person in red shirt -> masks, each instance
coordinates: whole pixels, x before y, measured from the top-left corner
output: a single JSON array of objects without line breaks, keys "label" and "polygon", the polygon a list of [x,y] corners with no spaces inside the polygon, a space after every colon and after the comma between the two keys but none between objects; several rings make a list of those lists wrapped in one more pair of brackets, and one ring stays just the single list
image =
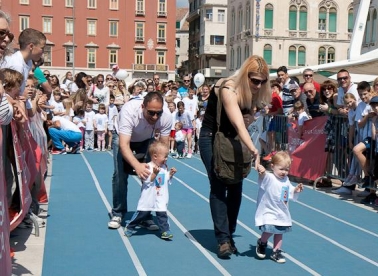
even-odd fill
[{"label": "person in red shirt", "polygon": [[279,120],[280,118],[274,115],[284,114],[283,113],[283,107],[282,100],[279,94],[281,90],[281,85],[277,82],[272,82],[271,86],[272,92],[272,99],[271,104],[269,108],[268,115],[273,116],[269,124],[267,135],[267,152],[269,152],[269,154],[262,158],[265,161],[270,161],[272,157],[275,153],[275,134],[280,124],[279,125]]},{"label": "person in red shirt", "polygon": [[314,86],[317,93],[320,93],[320,84],[313,79],[314,73],[314,71],[312,69],[308,68],[303,71],[303,75],[304,83],[303,82],[300,86],[303,93],[303,87],[305,83],[313,83]]}]

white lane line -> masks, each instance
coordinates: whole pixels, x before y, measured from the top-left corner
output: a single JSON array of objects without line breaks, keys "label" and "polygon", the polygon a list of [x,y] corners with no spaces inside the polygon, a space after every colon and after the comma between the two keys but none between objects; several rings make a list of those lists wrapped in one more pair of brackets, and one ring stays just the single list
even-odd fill
[{"label": "white lane line", "polygon": [[[197,248],[214,266],[222,275],[232,276],[231,275],[214,257],[196,240],[189,232],[180,222],[170,211],[168,211],[169,219],[173,221],[179,228],[184,234]],[[141,184],[139,180],[140,179],[135,176],[132,177],[139,183],[140,187],[142,185]],[[173,177],[178,181],[181,182],[177,177]]]},{"label": "white lane line", "polygon": [[[133,248],[129,240],[125,237],[121,227],[117,229],[117,230],[126,248],[139,275],[143,276],[147,276],[147,274],[144,269]],[[84,155],[85,154],[81,154],[82,157],[90,173],[95,184],[97,190],[109,214],[111,214],[111,209],[112,209],[103,192],[96,176],[91,166],[88,161]]]},{"label": "white lane line", "polygon": [[[356,229],[366,233],[375,237],[378,237],[378,234],[361,227],[344,220],[336,217],[316,208],[306,204],[300,201],[295,202],[303,206],[316,212],[326,216],[332,219],[342,223]],[[195,171],[207,177],[207,174],[202,172],[195,168],[187,164],[177,160],[179,162],[190,168]],[[254,181],[247,178],[244,180],[246,181],[257,185],[257,182]],[[247,198],[249,197],[244,194],[242,195]],[[304,187],[312,190],[312,188],[308,187]]]},{"label": "white lane line", "polygon": [[[304,264],[290,255],[286,253],[284,253],[285,257],[286,257],[294,263],[312,275],[316,275],[319,276],[322,274],[320,274]],[[197,195],[204,200],[209,203],[209,200],[190,186],[183,181],[179,179],[176,177],[174,177],[175,179],[176,180],[188,189]],[[237,223],[246,230],[258,238],[261,236],[261,235],[253,230],[245,224],[239,220],[238,219]],[[273,244],[270,242],[267,243],[273,248]]]}]

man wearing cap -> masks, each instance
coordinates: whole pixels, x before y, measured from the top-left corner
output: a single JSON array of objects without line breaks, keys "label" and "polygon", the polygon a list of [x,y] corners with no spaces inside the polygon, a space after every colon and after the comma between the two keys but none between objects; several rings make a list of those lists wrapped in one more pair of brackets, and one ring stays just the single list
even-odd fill
[{"label": "man wearing cap", "polygon": [[[290,92],[294,98],[294,105],[296,101],[301,101],[303,104],[305,112],[309,113],[308,112],[307,101],[306,103],[307,98],[306,96],[302,91],[300,86],[296,84],[291,84],[289,87]],[[291,110],[290,114],[292,112]]]},{"label": "man wearing cap", "polygon": [[280,81],[283,85],[282,93],[283,111],[284,115],[288,115],[291,111],[293,109],[294,99],[293,95],[290,93],[289,86],[292,84],[298,84],[293,80],[288,75],[286,66],[282,66],[277,69],[277,76],[280,80]]},{"label": "man wearing cap", "polygon": [[313,118],[325,115],[324,113],[320,111],[319,107],[320,103],[320,98],[319,93],[317,93],[313,84],[311,83],[305,83],[303,87],[305,95],[307,96],[306,103],[307,103],[308,111],[312,118]]},{"label": "man wearing cap", "polygon": [[314,80],[313,75],[314,77],[314,73],[312,69],[308,68],[303,71],[303,75],[304,83],[301,84],[301,91],[303,91],[303,87],[305,83],[312,83],[314,85],[315,89],[319,94],[320,92],[320,84]]}]

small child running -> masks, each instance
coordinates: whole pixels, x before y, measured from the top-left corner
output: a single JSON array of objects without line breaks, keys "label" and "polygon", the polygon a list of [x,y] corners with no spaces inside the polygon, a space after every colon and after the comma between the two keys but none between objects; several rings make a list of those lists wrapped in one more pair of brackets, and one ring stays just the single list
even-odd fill
[{"label": "small child running", "polygon": [[274,240],[273,251],[270,258],[278,263],[285,263],[286,261],[281,251],[282,241],[282,235],[287,232],[291,232],[292,221],[288,206],[288,199],[297,200],[298,194],[303,191],[303,184],[298,184],[295,188],[290,182],[288,175],[291,163],[291,159],[288,153],[283,151],[279,151],[272,157],[271,166],[273,173],[267,172],[265,168],[260,164],[257,169],[259,174],[258,184],[259,188],[257,202],[257,207],[255,215],[255,223],[263,233],[257,242],[256,251],[257,257],[261,259],[265,258],[266,254],[267,241],[274,234]]},{"label": "small child running", "polygon": [[149,154],[151,158],[151,162],[148,163],[150,170],[150,175],[146,180],[142,180],[141,194],[136,211],[131,219],[127,224],[124,232],[125,236],[130,237],[136,232],[135,228],[150,215],[151,211],[155,211],[162,239],[170,239],[174,237],[170,230],[167,213],[167,208],[169,199],[168,184],[171,184],[171,180],[173,176],[177,171],[173,166],[169,171],[166,163],[168,158],[169,150],[167,145],[159,141],[154,141],[149,147]]}]

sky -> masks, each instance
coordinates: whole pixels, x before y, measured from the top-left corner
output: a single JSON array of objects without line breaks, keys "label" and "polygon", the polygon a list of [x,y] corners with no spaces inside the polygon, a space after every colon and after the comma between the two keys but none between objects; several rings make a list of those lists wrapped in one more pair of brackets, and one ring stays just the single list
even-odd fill
[{"label": "sky", "polygon": [[189,4],[188,0],[176,0],[176,3],[177,7],[187,7],[189,6],[188,2]]}]

